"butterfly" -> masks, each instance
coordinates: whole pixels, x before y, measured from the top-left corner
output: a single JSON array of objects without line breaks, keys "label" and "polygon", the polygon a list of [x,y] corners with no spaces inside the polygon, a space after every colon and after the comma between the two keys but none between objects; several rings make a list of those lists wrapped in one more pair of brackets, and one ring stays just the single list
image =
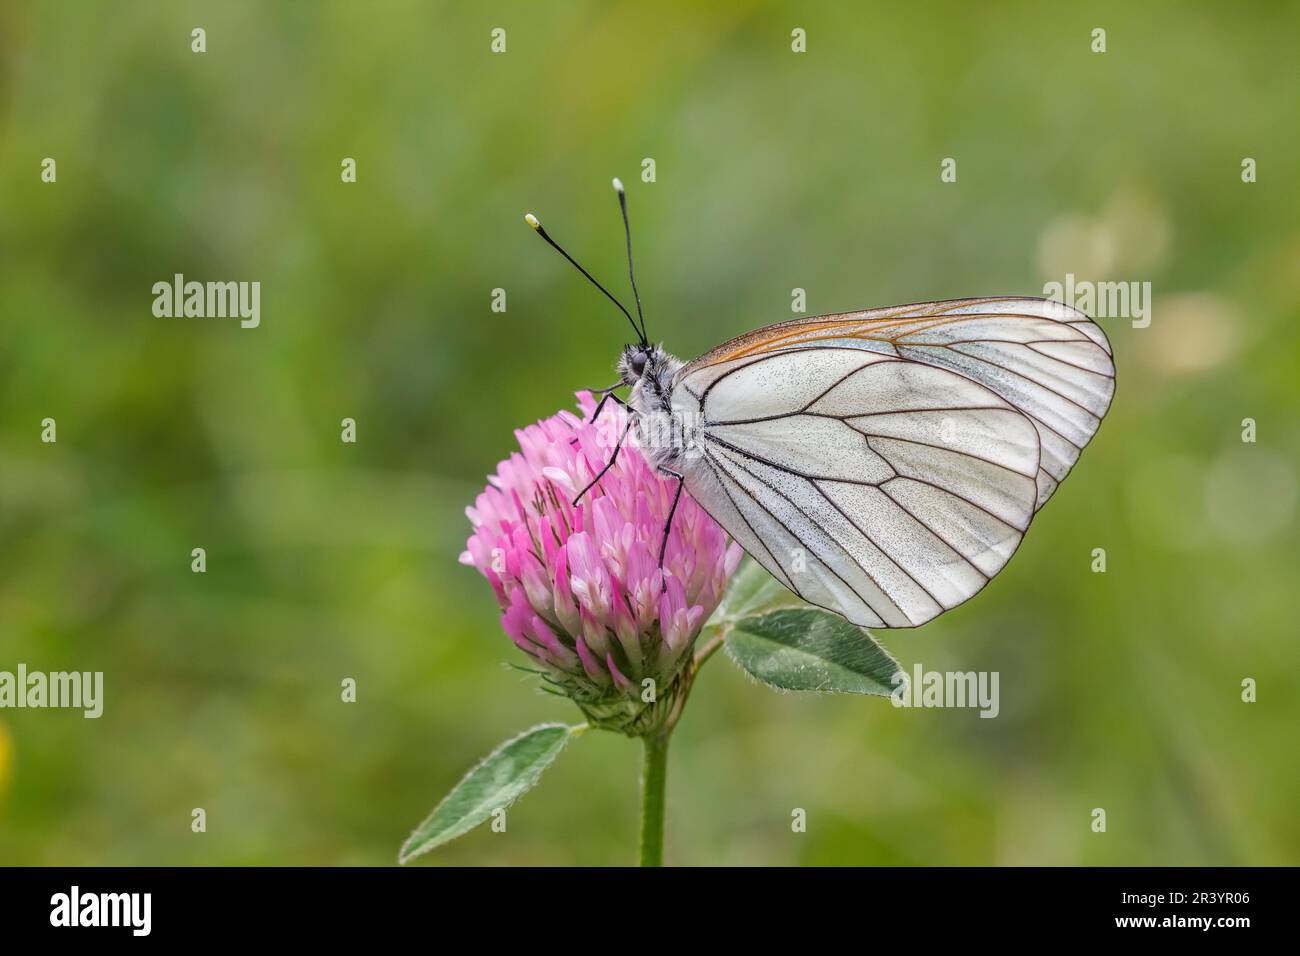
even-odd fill
[{"label": "butterfly", "polygon": [[[1017,296],[956,299],[793,319],[743,334],[686,363],[648,341],[633,271],[625,191],[615,179],[627,238],[629,274],[641,324],[528,215],[529,224],[625,312],[640,340],[624,347],[618,362],[619,382],[604,390],[592,420],[612,398],[631,412],[609,462],[578,496],[579,500],[614,462],[633,426],[643,455],[677,483],[659,561],[683,487],[764,568],[799,597],[867,628],[915,627],[968,600],[1010,561],[1034,517],[1075,464],[1111,405],[1115,384],[1113,357],[1106,335],[1086,314],[1055,300]],[[625,403],[613,393],[624,386],[630,390]]]}]

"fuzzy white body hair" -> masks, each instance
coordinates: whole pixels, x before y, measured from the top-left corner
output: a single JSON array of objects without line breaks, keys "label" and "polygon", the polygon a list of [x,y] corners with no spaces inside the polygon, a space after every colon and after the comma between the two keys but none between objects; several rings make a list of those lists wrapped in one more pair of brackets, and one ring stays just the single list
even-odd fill
[{"label": "fuzzy white body hair", "polygon": [[619,371],[624,382],[632,387],[627,403],[634,416],[637,441],[640,451],[655,468],[675,470],[695,450],[695,433],[698,426],[698,416],[692,415],[691,410],[675,407],[672,382],[686,363],[655,345],[640,353],[645,365],[638,376],[632,366],[630,357],[637,353],[625,352],[619,363]]}]

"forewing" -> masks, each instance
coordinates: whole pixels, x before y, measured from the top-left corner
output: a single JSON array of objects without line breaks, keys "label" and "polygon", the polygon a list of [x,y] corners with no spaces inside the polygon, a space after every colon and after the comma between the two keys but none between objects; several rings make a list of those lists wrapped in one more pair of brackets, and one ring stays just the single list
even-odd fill
[{"label": "forewing", "polygon": [[683,464],[688,490],[757,561],[808,602],[835,610],[862,627],[915,627],[969,598],[1003,567],[1017,547],[1034,513],[1039,455],[1038,433],[1031,421],[993,391],[953,371],[862,348],[819,343],[726,360],[709,367],[707,381],[687,369],[676,379],[683,405],[700,407],[695,454]]},{"label": "forewing", "polygon": [[722,345],[686,366],[676,381],[701,401],[721,382],[763,356],[812,348],[858,351],[877,358],[895,358],[949,371],[987,388],[1028,417],[1037,429],[1041,450],[1035,507],[1041,507],[1068,473],[1107,412],[1114,392],[1114,367],[1109,344],[1101,328],[1080,311],[1052,300],[1007,297],[953,300],[798,319],[749,333]]}]

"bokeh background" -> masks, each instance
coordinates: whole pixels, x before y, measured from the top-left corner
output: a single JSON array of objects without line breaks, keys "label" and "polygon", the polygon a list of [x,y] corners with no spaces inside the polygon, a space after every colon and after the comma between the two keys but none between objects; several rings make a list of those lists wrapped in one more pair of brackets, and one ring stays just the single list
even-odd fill
[{"label": "bokeh background", "polygon": [[[455,561],[468,529],[462,511],[513,442],[512,429],[571,403],[574,388],[605,384],[626,331],[619,316],[521,222],[530,209],[598,275],[623,292],[621,230],[609,178],[627,181],[650,331],[683,356],[790,314],[791,289],[806,288],[809,313],[975,294],[1035,293],[1066,275],[1153,283],[1151,327],[1106,319],[1120,381],[1110,418],[1005,572],[975,600],[923,628],[881,636],[907,668],[1000,671],[1002,713],[897,710],[881,699],[781,695],[754,684],[721,655],[703,671],[670,757],[668,862],[683,864],[1294,864],[1300,861],[1296,615],[1300,347],[1300,121],[1294,5],[1096,3],[1070,12],[1040,4],[211,2],[5,2],[0,15],[0,669],[105,671],[105,713],[0,710],[0,862],[8,864],[393,864],[399,843],[470,765],[503,739],[537,722],[579,717],[517,672],[487,584]],[[613,864],[632,860],[640,747],[625,738],[588,733],[511,812],[507,834],[482,829],[424,859],[431,864]],[[154,318],[151,285],[180,271],[188,278],[262,282],[262,327],[243,331],[234,320]],[[190,550],[207,548],[207,574],[190,573]],[[507,53],[489,52],[491,28],[507,29]],[[958,159],[958,182],[940,183],[942,158]],[[341,418],[357,419],[357,444],[340,442]],[[57,419],[58,444],[39,441],[43,418]],[[358,183],[340,182],[342,158],[357,159]],[[342,678],[357,679],[358,703],[340,702]],[[808,833],[790,832],[793,807],[807,809]],[[1258,183],[1241,182],[1242,158],[1258,160]],[[1108,833],[1090,831],[1092,808],[1106,808]],[[45,156],[57,159],[58,183],[39,180]],[[207,53],[190,52],[192,28],[207,30]],[[207,833],[190,832],[192,808],[207,810]],[[793,28],[807,30],[807,54],[790,51]],[[1107,29],[1107,53],[1090,51],[1094,27]],[[1258,681],[1258,703],[1240,701],[1245,677]],[[1242,443],[1242,419],[1257,420],[1258,442]],[[507,313],[489,310],[496,287],[507,289]],[[1089,570],[1096,547],[1107,549],[1107,573]]]}]

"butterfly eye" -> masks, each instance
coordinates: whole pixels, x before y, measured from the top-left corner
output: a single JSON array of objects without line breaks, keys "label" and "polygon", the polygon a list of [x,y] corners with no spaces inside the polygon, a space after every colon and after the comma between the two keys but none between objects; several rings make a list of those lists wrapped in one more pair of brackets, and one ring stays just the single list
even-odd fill
[{"label": "butterfly eye", "polygon": [[637,352],[632,355],[629,360],[629,366],[634,375],[640,377],[643,373],[647,363],[647,355],[643,352]]}]

